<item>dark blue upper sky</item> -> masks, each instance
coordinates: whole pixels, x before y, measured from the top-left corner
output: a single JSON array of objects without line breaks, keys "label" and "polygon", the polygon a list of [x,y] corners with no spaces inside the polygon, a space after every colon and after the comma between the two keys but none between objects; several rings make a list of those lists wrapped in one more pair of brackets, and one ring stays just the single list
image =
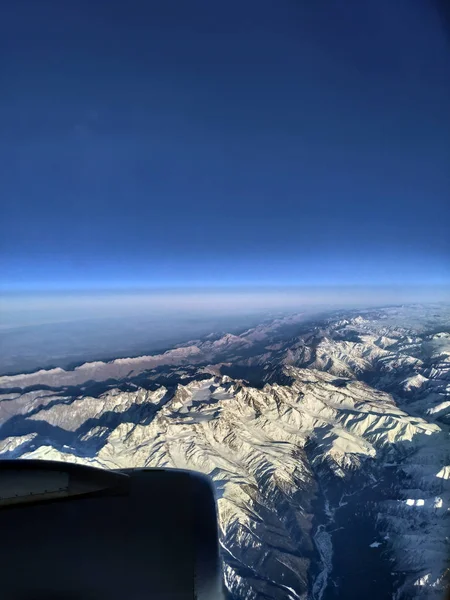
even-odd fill
[{"label": "dark blue upper sky", "polygon": [[64,2],[57,0],[3,0],[0,9],[0,197],[3,204],[0,229],[1,284],[5,289],[203,284],[402,283],[450,283],[450,46],[438,13],[428,0],[333,0],[318,3],[301,0],[116,0]]}]

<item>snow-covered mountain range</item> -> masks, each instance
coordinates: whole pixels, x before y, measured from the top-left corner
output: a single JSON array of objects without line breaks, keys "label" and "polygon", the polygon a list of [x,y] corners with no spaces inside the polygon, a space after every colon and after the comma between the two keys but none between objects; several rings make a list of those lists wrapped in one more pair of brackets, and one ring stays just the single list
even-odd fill
[{"label": "snow-covered mountain range", "polygon": [[330,600],[336,598],[441,598],[445,587],[450,554],[450,306],[441,304],[337,312],[312,318],[301,314],[272,320],[237,335],[212,334],[157,355],[84,364],[71,371],[57,369],[0,377],[0,458],[23,457],[74,461],[114,469],[139,466],[166,466],[200,470],[213,478],[217,492],[226,584],[233,599],[295,599]]}]

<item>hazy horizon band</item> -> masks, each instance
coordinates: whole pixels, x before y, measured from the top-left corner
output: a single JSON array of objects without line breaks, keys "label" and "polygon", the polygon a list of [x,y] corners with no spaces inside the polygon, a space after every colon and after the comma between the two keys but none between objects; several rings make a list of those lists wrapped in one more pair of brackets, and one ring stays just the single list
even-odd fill
[{"label": "hazy horizon band", "polygon": [[450,286],[316,286],[265,288],[179,289],[103,290],[82,291],[36,292],[4,293],[0,295],[0,328],[43,323],[105,317],[125,317],[161,314],[172,315],[202,313],[206,315],[255,313],[274,310],[290,311],[320,308],[361,308],[403,303],[450,301]]}]

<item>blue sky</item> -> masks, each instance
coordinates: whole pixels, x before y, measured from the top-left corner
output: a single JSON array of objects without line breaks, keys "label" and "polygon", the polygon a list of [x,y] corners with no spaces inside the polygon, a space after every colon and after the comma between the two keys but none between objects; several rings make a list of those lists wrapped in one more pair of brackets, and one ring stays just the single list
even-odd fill
[{"label": "blue sky", "polygon": [[209,0],[95,1],[5,0],[0,21],[2,60],[0,67],[0,195],[3,205],[0,227],[0,285],[4,290],[222,286],[450,284],[450,77],[450,48],[437,12],[426,0],[329,0],[325,3],[257,0],[214,2]]}]

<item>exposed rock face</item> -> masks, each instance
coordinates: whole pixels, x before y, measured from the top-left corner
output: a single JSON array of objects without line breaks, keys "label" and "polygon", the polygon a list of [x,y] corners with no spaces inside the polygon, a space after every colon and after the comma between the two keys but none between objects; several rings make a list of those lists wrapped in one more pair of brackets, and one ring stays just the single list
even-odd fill
[{"label": "exposed rock face", "polygon": [[[160,466],[196,469],[212,476],[217,490],[227,586],[234,598],[312,598],[357,597],[370,592],[372,597],[440,597],[449,556],[450,512],[450,447],[447,422],[450,411],[450,311],[448,307],[414,307],[342,313],[310,322],[298,318],[275,321],[235,336],[198,340],[160,356],[83,365],[77,372],[92,374],[91,382],[84,377],[77,389],[70,371],[57,370],[0,378],[4,391],[0,401],[0,455],[76,461],[114,469],[138,466]],[[90,393],[91,383],[103,381],[101,393]],[[372,572],[375,583],[369,577],[356,575],[365,568]]]}]

